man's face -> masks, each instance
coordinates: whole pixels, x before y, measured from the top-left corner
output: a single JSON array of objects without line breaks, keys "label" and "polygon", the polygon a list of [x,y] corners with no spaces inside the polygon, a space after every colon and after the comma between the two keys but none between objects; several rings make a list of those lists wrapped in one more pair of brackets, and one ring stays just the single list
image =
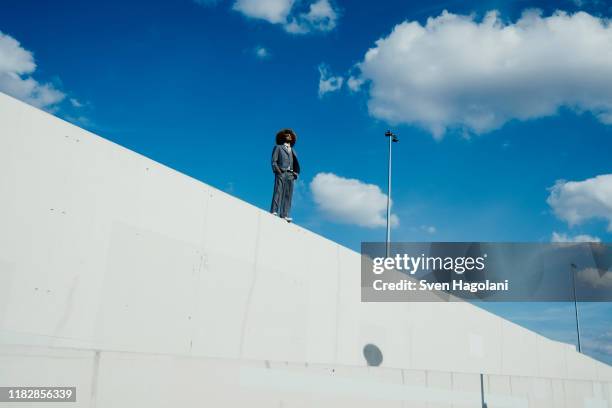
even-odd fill
[{"label": "man's face", "polygon": [[285,142],[290,143],[292,139],[291,135],[290,134],[286,134],[285,137]]}]

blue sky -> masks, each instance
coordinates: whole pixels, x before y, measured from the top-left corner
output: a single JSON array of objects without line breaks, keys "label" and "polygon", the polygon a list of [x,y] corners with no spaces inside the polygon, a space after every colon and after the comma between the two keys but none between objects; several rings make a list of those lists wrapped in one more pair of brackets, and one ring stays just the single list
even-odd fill
[{"label": "blue sky", "polygon": [[[361,241],[384,241],[384,209],[386,186],[386,128],[392,128],[402,141],[394,147],[394,241],[535,241],[600,239],[612,240],[612,89],[610,51],[612,32],[605,21],[612,11],[604,1],[398,1],[368,2],[329,0],[255,0],[145,1],[90,3],[79,1],[5,1],[0,16],[0,91],[10,93],[111,140],[263,208],[269,209],[273,178],[269,162],[275,131],[292,126],[299,135],[297,147],[303,170],[297,186],[292,214],[297,223],[357,251]],[[550,304],[528,305],[532,317],[520,306],[490,306],[496,312],[561,341],[573,341],[573,312]],[[590,330],[591,354],[612,363],[610,305],[591,305],[583,327]],[[536,310],[551,319],[532,319]],[[569,14],[553,19],[555,9]]]}]

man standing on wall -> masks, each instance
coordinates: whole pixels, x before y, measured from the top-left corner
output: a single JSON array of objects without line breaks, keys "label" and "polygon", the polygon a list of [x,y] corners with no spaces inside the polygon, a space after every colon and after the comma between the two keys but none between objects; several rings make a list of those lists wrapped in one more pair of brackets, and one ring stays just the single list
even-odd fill
[{"label": "man standing on wall", "polygon": [[276,135],[276,142],[272,154],[272,169],[275,177],[274,189],[270,213],[279,216],[289,222],[293,221],[289,215],[291,205],[294,183],[298,176],[300,168],[297,156],[294,147],[297,137],[296,133],[291,129],[286,128],[279,131]]}]

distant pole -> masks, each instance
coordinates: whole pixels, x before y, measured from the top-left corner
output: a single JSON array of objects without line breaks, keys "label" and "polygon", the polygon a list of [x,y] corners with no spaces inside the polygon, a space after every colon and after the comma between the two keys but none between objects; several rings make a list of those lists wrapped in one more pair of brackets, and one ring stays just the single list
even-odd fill
[{"label": "distant pole", "polygon": [[487,405],[485,401],[484,392],[484,382],[483,377],[484,377],[482,373],[480,373],[480,382],[481,400],[481,408],[487,408]]},{"label": "distant pole", "polygon": [[390,232],[391,222],[390,224],[391,206],[391,189],[392,167],[392,143],[400,141],[399,140],[396,135],[389,130],[386,130],[385,135],[389,139],[388,154],[388,184],[387,207],[387,213],[386,222],[387,226],[386,235],[386,257],[389,257],[390,253],[390,238],[391,240]]},{"label": "distant pole", "polygon": [[581,353],[581,347],[580,330],[578,310],[577,303],[576,286],[575,281],[575,271],[577,267],[574,263],[571,263],[571,270],[572,284],[574,301],[575,311],[576,328],[577,336],[577,342],[578,352]]}]

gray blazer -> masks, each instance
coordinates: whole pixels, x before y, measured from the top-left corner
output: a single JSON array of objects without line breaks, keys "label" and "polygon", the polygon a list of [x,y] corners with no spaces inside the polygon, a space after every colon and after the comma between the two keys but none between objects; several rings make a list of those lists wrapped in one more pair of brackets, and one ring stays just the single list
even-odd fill
[{"label": "gray blazer", "polygon": [[285,170],[293,165],[292,168],[293,172],[297,175],[300,171],[300,167],[296,152],[294,148],[291,148],[291,155],[284,145],[275,145],[272,154],[272,159],[271,163],[273,172],[277,174],[281,174]]}]

